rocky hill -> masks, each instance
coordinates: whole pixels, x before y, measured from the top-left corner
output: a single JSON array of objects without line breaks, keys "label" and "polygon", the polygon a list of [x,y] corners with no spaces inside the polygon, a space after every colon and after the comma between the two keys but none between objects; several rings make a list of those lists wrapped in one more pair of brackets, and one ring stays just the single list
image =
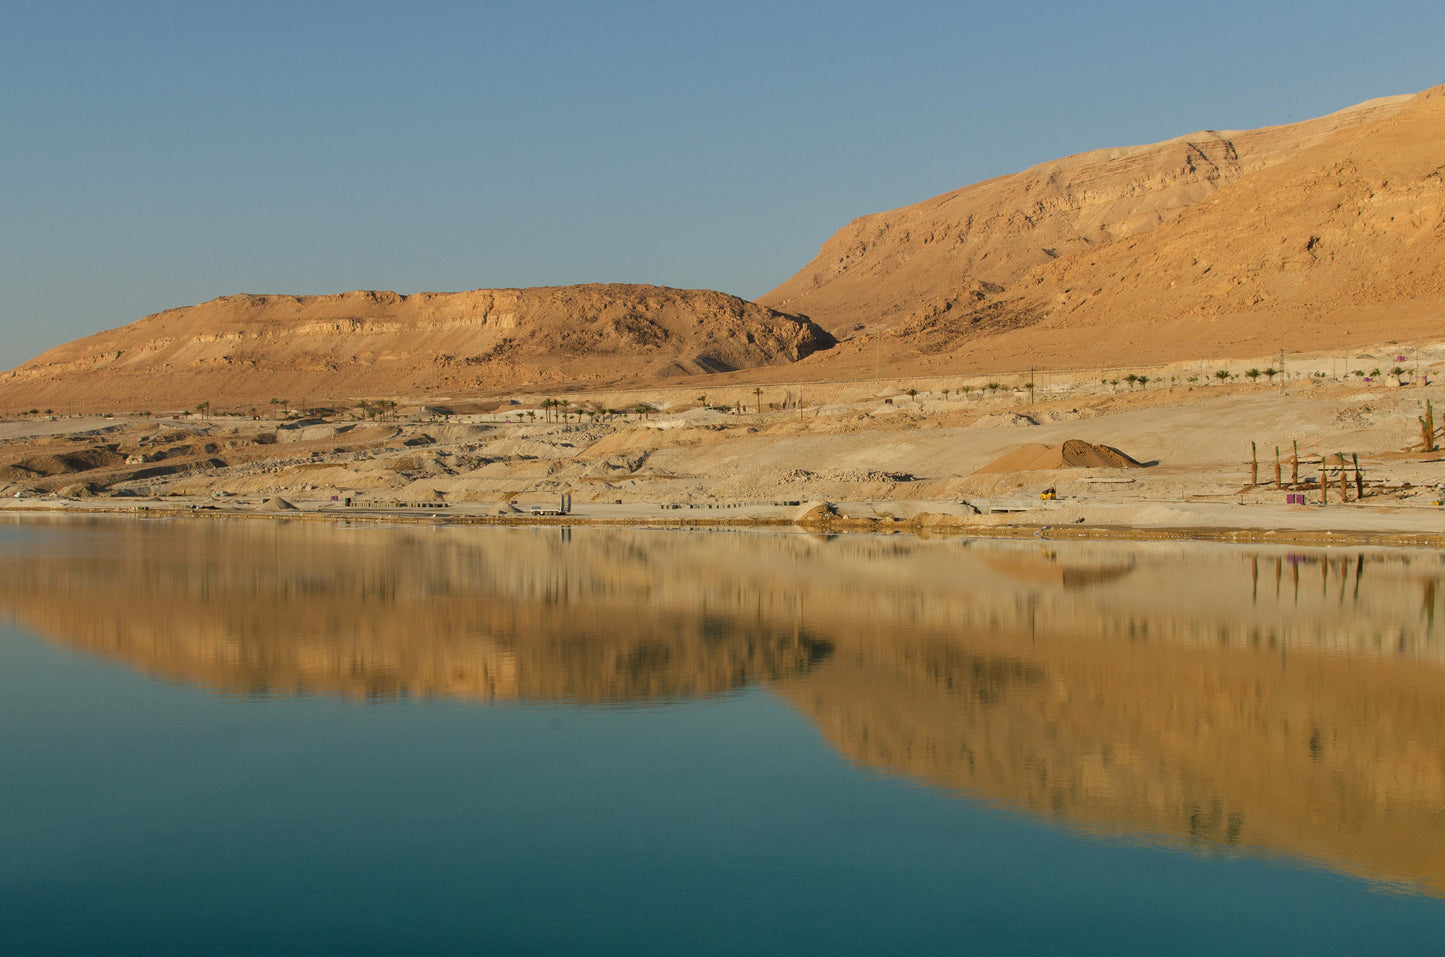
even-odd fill
[{"label": "rocky hill", "polygon": [[912,206],[856,219],[824,244],[818,257],[759,302],[807,315],[851,344],[820,361],[832,366],[922,361],[978,368],[1063,367],[1355,346],[1432,335],[1445,311],[1445,153],[1445,86],[1416,95],[1374,100],[1320,119],[1245,132],[1205,131],[1149,146],[1084,153],[961,189]]},{"label": "rocky hill", "polygon": [[910,375],[1159,365],[1180,360],[1250,358],[1281,352],[1351,351],[1438,339],[1445,301],[1445,88],[1375,100],[1311,121],[1250,131],[1204,131],[1157,144],[1080,154],[970,186],[909,207],[856,219],[827,242],[815,260],[756,304],[720,293],[627,284],[437,293],[354,292],[328,296],[232,296],[160,314],[55,348],[0,378],[0,410],[55,407],[59,411],[247,407],[276,396],[318,404],[367,398],[417,399],[646,383],[693,374],[729,372],[731,383]]},{"label": "rocky hill", "polygon": [[0,378],[0,407],[55,406],[68,410],[149,409],[256,404],[277,396],[320,402],[361,397],[420,397],[565,384],[575,387],[790,363],[833,343],[831,336],[804,318],[786,315],[719,292],[633,285],[578,286],[401,295],[390,292],[354,292],[320,296],[238,295],[155,314],[132,324],[58,346]]}]

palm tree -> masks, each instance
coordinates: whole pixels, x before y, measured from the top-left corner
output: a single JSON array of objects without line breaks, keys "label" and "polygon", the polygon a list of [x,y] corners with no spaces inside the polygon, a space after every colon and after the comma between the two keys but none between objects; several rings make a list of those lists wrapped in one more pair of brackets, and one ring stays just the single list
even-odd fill
[{"label": "palm tree", "polygon": [[1125,381],[1127,381],[1130,387],[1131,391],[1139,379],[1139,375],[1132,373],[1125,376]]},{"label": "palm tree", "polygon": [[1230,373],[1225,369],[1220,369],[1213,373],[1214,377],[1219,380],[1221,384],[1222,384],[1230,378]]},{"label": "palm tree", "polygon": [[1257,382],[1258,377],[1263,373],[1257,368],[1250,368],[1245,373],[1246,376],[1251,379],[1252,382]]},{"label": "palm tree", "polygon": [[756,409],[759,414],[762,410],[761,403],[761,396],[763,393],[762,387],[757,387],[752,391],[754,391],[757,403]]},{"label": "palm tree", "polygon": [[1150,377],[1144,374],[1141,374],[1135,377],[1141,388],[1147,387],[1147,383],[1152,380]]},{"label": "palm tree", "polygon": [[1274,376],[1279,375],[1281,371],[1271,366],[1263,370],[1263,373],[1267,378],[1271,384]]}]

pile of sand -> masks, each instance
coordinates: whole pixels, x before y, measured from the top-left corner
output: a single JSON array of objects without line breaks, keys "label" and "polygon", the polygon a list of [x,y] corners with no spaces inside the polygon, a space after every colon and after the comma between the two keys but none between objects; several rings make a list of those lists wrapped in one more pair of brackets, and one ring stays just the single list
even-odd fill
[{"label": "pile of sand", "polygon": [[260,507],[261,510],[280,511],[299,510],[296,506],[285,499],[280,497],[272,497],[264,502]]},{"label": "pile of sand", "polygon": [[978,469],[974,474],[998,473],[1071,468],[1142,468],[1143,464],[1114,447],[1095,444],[1071,438],[1060,445],[1029,444],[1019,447]]}]

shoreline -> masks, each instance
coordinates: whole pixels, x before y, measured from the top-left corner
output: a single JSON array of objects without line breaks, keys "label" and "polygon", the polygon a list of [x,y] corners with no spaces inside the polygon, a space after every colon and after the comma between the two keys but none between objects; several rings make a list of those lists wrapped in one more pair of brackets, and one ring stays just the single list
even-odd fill
[{"label": "shoreline", "polygon": [[751,514],[732,517],[687,518],[658,514],[617,516],[521,514],[510,516],[434,512],[423,509],[398,509],[394,511],[306,509],[263,511],[189,504],[112,506],[75,505],[63,507],[2,504],[0,514],[15,516],[100,516],[146,520],[169,519],[229,519],[318,522],[347,525],[402,525],[448,527],[603,527],[702,530],[790,529],[803,533],[835,535],[905,534],[923,538],[1039,539],[1057,541],[1191,541],[1246,545],[1293,545],[1311,547],[1445,548],[1445,532],[1396,529],[1267,527],[1235,525],[1152,525],[1117,523],[1065,523],[1028,521],[980,522],[924,511],[911,518],[834,515],[790,517]]}]

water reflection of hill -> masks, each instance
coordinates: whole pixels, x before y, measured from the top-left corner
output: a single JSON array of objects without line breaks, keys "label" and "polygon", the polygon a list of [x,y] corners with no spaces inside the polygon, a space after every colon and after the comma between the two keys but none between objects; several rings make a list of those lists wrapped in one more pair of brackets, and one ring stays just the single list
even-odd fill
[{"label": "water reflection of hill", "polygon": [[828,647],[800,630],[765,635],[759,623],[658,606],[647,612],[647,556],[633,544],[608,542],[580,564],[555,531],[451,538],[413,531],[185,522],[65,527],[72,547],[5,563],[2,600],[16,618],[48,637],[165,677],[232,693],[322,693],[358,697],[433,696],[621,701],[727,691],[753,678],[784,675],[828,654]]},{"label": "water reflection of hill", "polygon": [[1445,668],[1435,621],[1442,565],[1432,553],[1299,552],[1176,545],[1053,545],[633,531],[346,529],[254,523],[109,523],[60,526],[38,546],[0,552],[0,602],[20,621],[48,638],[161,675],[229,692],[634,701],[716,692],[764,681],[816,723],[836,748],[858,762],[1093,828],[1279,851],[1445,891]]}]

